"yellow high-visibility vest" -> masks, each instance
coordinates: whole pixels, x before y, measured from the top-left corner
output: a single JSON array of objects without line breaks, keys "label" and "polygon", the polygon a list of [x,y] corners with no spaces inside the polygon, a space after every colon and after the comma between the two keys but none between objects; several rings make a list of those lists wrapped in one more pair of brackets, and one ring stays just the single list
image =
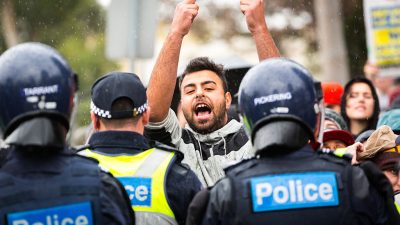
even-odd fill
[{"label": "yellow high-visibility vest", "polygon": [[396,203],[398,202],[395,202],[395,204],[395,205],[398,212],[400,215],[400,205]]},{"label": "yellow high-visibility vest", "polygon": [[[168,203],[166,195],[165,183],[169,165],[173,163],[175,159],[175,153],[163,150],[153,148],[135,155],[109,155],[88,149],[79,152],[79,154],[97,159],[101,167],[107,170],[117,178],[124,186],[128,194],[131,201],[132,207],[135,212],[136,222],[139,224],[176,224],[175,216]],[[154,221],[154,215],[159,218]],[[149,218],[149,212],[151,215]]]}]

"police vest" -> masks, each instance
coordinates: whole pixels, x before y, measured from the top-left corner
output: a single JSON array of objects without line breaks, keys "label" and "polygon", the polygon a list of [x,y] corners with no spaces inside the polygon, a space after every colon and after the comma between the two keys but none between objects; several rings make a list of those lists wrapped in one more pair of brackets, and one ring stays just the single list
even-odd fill
[{"label": "police vest", "polygon": [[234,224],[306,224],[310,225],[317,224],[357,224],[355,218],[352,208],[351,194],[348,188],[351,188],[351,165],[342,159],[327,155],[321,156],[316,154],[312,156],[294,159],[274,158],[266,158],[254,159],[244,162],[237,166],[226,171],[232,186],[231,204],[227,207],[227,211],[231,211],[234,216]]},{"label": "police vest", "polygon": [[165,224],[177,224],[174,214],[168,203],[165,186],[166,182],[166,177],[170,168],[175,160],[175,153],[163,150],[153,148],[136,155],[123,155],[113,156],[101,154],[87,149],[79,153],[99,160],[101,166],[110,171],[124,186],[129,196],[133,208],[135,212],[136,224],[160,225]]},{"label": "police vest", "polygon": [[[79,156],[61,155],[49,158],[45,157],[34,162],[24,157],[14,157],[9,161],[4,164],[0,171],[0,224],[17,225],[53,225],[102,224],[101,216],[100,193],[101,182],[100,175],[100,169],[97,163]],[[43,165],[37,165],[41,161]]]}]

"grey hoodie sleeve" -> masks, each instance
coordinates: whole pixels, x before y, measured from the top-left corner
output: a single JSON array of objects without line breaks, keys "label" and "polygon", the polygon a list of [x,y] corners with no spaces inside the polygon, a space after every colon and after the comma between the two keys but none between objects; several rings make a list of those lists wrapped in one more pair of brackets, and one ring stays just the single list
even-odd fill
[{"label": "grey hoodie sleeve", "polygon": [[172,109],[169,109],[169,112],[167,116],[163,121],[159,122],[150,123],[146,125],[144,134],[147,138],[161,142],[161,143],[176,147],[181,139],[182,135],[182,128],[180,127],[178,119],[176,115]]}]

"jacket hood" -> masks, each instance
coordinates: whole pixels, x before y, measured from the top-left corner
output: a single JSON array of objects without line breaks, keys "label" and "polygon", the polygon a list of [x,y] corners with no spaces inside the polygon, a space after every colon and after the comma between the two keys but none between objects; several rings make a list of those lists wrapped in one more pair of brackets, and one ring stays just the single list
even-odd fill
[{"label": "jacket hood", "polygon": [[200,142],[203,142],[211,144],[216,143],[220,141],[225,137],[230,134],[238,132],[242,125],[241,123],[233,119],[226,124],[226,125],[219,129],[210,133],[206,134],[201,134],[196,132],[187,125],[185,127],[186,129],[195,134],[195,135]]}]

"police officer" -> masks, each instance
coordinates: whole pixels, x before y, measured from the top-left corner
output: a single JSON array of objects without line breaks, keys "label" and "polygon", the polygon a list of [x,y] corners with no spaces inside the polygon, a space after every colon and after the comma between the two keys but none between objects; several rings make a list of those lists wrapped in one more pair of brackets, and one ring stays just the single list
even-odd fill
[{"label": "police officer", "polygon": [[16,46],[8,50],[0,56],[0,126],[3,132],[5,142],[8,147],[0,150],[7,153],[0,170],[0,224],[19,225],[43,224],[50,225],[81,224],[134,224],[134,214],[130,207],[128,197],[122,186],[111,174],[101,171],[97,162],[92,159],[76,155],[73,150],[66,146],[65,140],[69,125],[69,120],[73,108],[77,86],[77,78],[66,61],[57,51],[46,45],[38,43],[24,43]]},{"label": "police officer", "polygon": [[243,79],[239,91],[239,109],[245,125],[255,150],[256,157],[227,169],[227,178],[223,179],[212,189],[202,224],[309,224],[387,224],[388,218],[384,200],[370,184],[362,169],[351,166],[348,160],[336,157],[332,154],[316,153],[308,143],[317,141],[323,112],[321,105],[320,85],[315,83],[307,70],[293,61],[281,58],[277,58],[264,61],[250,70]]},{"label": "police officer", "polygon": [[184,224],[186,217],[187,208],[194,195],[201,189],[201,183],[193,172],[181,163],[184,155],[167,146],[157,146],[152,149],[143,136],[144,126],[149,121],[150,110],[147,101],[145,88],[136,74],[117,72],[112,72],[100,78],[93,84],[91,92],[91,118],[95,132],[90,138],[85,150],[79,153],[95,158],[100,161],[100,165],[108,170],[122,182],[131,199],[131,203],[136,215],[136,223],[145,225]]}]

